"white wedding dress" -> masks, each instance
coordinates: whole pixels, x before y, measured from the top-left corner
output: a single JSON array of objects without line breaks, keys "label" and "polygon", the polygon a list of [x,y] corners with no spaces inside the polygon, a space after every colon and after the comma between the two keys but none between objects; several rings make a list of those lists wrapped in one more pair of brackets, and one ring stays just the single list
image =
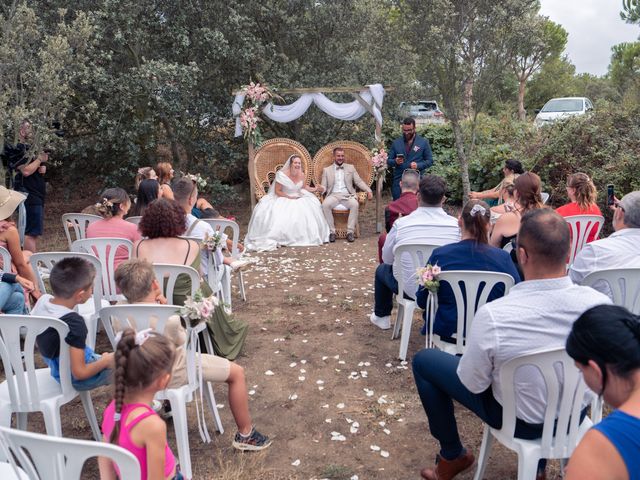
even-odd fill
[{"label": "white wedding dress", "polygon": [[[322,212],[321,204],[315,195],[303,188],[304,182],[295,183],[283,172],[284,168],[277,173],[268,194],[263,197],[256,206],[252,214],[244,244],[246,249],[252,251],[267,251],[274,250],[280,246],[317,246],[328,242],[329,234],[329,228]],[[296,199],[277,196],[275,192],[275,182],[281,184],[283,193]]]}]

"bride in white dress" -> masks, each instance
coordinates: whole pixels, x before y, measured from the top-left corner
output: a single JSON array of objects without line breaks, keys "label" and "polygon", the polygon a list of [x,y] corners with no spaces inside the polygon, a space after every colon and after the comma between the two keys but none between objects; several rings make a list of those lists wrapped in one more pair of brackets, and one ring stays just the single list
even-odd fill
[{"label": "bride in white dress", "polygon": [[329,234],[329,228],[323,215],[320,200],[312,193],[318,190],[305,184],[301,158],[293,154],[287,161],[282,169],[278,171],[267,195],[262,198],[256,206],[252,214],[245,240],[245,248],[254,251],[267,251],[274,250],[280,246],[317,246],[328,242]]}]

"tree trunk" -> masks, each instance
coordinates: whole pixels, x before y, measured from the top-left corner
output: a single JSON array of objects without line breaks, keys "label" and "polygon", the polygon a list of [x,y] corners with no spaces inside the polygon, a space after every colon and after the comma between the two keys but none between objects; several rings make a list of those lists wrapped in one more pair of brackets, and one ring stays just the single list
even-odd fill
[{"label": "tree trunk", "polygon": [[467,203],[469,199],[470,185],[468,163],[468,159],[465,152],[464,143],[464,138],[461,126],[457,118],[450,119],[450,120],[454,136],[456,151],[460,168],[461,179],[463,188],[463,205]]},{"label": "tree trunk", "polygon": [[473,115],[473,97],[474,81],[473,77],[469,77],[464,83],[463,114],[465,119],[470,119]]},{"label": "tree trunk", "polygon": [[526,111],[524,105],[525,90],[526,82],[526,77],[520,76],[518,78],[519,82],[518,95],[518,118],[521,122],[526,120]]}]

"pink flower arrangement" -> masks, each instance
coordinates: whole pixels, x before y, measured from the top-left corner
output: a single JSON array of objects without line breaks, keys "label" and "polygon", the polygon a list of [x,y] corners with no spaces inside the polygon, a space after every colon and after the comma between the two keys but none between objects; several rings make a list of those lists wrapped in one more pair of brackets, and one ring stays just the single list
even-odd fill
[{"label": "pink flower arrangement", "polygon": [[259,83],[250,82],[249,85],[243,86],[242,91],[245,97],[245,103],[248,104],[240,113],[240,122],[243,129],[245,139],[251,139],[256,146],[260,145],[262,138],[259,126],[259,122],[263,120],[260,117],[260,113],[266,102],[270,101],[275,96],[270,89]]},{"label": "pink flower arrangement", "polygon": [[371,152],[372,157],[370,158],[370,162],[376,172],[378,179],[384,180],[388,165],[387,164],[388,155],[384,148],[374,149]]},{"label": "pink flower arrangement", "polygon": [[197,324],[210,318],[216,308],[219,304],[219,300],[213,295],[208,297],[204,297],[201,290],[198,290],[193,297],[187,296],[183,307],[181,307],[179,312],[180,316],[192,326]]},{"label": "pink flower arrangement", "polygon": [[245,86],[246,95],[254,104],[258,104],[263,103],[270,99],[272,95],[267,88],[258,83],[251,82],[246,88]]},{"label": "pink flower arrangement", "polygon": [[434,293],[438,291],[440,285],[437,277],[441,272],[441,268],[437,265],[433,265],[427,264],[426,266],[417,270],[417,275],[419,283],[425,288],[430,291]]}]

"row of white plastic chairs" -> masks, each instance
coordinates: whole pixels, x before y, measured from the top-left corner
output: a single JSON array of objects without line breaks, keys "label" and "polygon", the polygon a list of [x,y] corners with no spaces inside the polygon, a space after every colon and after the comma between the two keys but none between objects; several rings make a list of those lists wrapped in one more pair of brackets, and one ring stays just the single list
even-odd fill
[{"label": "row of white plastic chairs", "polygon": [[[62,436],[62,428],[59,408],[79,395],[95,440],[100,440],[100,432],[89,391],[75,391],[72,384],[69,351],[61,339],[60,359],[60,382],[54,380],[48,368],[35,368],[36,337],[48,328],[56,330],[60,339],[66,338],[69,326],[60,319],[26,315],[4,315],[0,324],[0,353],[6,378],[0,385],[0,426],[9,427],[12,414],[16,412],[18,429],[26,430],[28,413],[38,411],[43,413],[47,435]],[[216,428],[220,433],[224,432],[215,400],[212,384],[202,382],[201,365],[198,359],[200,344],[198,336],[202,337],[207,353],[214,353],[212,342],[204,322],[192,328],[188,327],[188,337],[186,361],[188,383],[181,387],[164,390],[157,395],[157,400],[168,400],[171,406],[180,463],[186,479],[192,477],[186,405],[195,399],[199,430],[204,441],[210,441],[205,419],[204,410],[199,408],[198,395],[202,403],[206,402],[214,417]],[[99,316],[114,350],[116,346],[115,334],[117,328],[131,327],[138,330],[150,328],[163,334],[168,318],[177,313],[180,307],[172,305],[114,305],[100,309]]]},{"label": "row of white plastic chairs", "polygon": [[[102,219],[102,217],[96,215],[77,213],[68,213],[62,215],[62,222],[67,240],[69,245],[69,250],[72,250],[74,241],[81,240],[86,238],[86,230],[89,224]],[[231,258],[238,259],[241,255],[238,246],[240,235],[239,225],[234,221],[226,219],[201,219],[200,221],[206,223],[211,226],[214,232],[219,232],[223,234],[230,234],[228,237],[232,239]],[[230,281],[230,272],[227,267],[226,272],[222,277],[221,282],[226,303],[231,304]],[[246,302],[246,296],[242,271],[238,273],[238,285],[241,297]],[[129,222],[138,225],[142,217],[136,216],[125,219]],[[203,240],[191,237],[194,240],[198,241]]]},{"label": "row of white plastic chairs", "polygon": [[[570,457],[576,445],[593,423],[588,417],[582,419],[583,401],[586,387],[573,361],[562,348],[537,351],[515,358],[505,363],[500,372],[501,383],[504,387],[502,402],[503,406],[502,427],[498,430],[485,425],[478,463],[474,479],[483,479],[494,438],[518,454],[518,480],[535,478],[539,458],[565,460]],[[111,459],[118,464],[122,478],[140,478],[138,462],[133,455],[117,446],[92,442],[51,437],[0,427],[0,474],[2,479],[61,480],[79,480],[83,464],[90,457],[103,456]],[[541,436],[538,440],[523,440],[515,437],[516,414],[515,373],[524,366],[532,366],[539,371],[546,385],[546,408]],[[190,459],[187,471],[181,454],[180,459],[186,478],[192,478]],[[601,405],[597,404],[598,411],[592,410],[592,420],[599,421],[601,413]]]}]

